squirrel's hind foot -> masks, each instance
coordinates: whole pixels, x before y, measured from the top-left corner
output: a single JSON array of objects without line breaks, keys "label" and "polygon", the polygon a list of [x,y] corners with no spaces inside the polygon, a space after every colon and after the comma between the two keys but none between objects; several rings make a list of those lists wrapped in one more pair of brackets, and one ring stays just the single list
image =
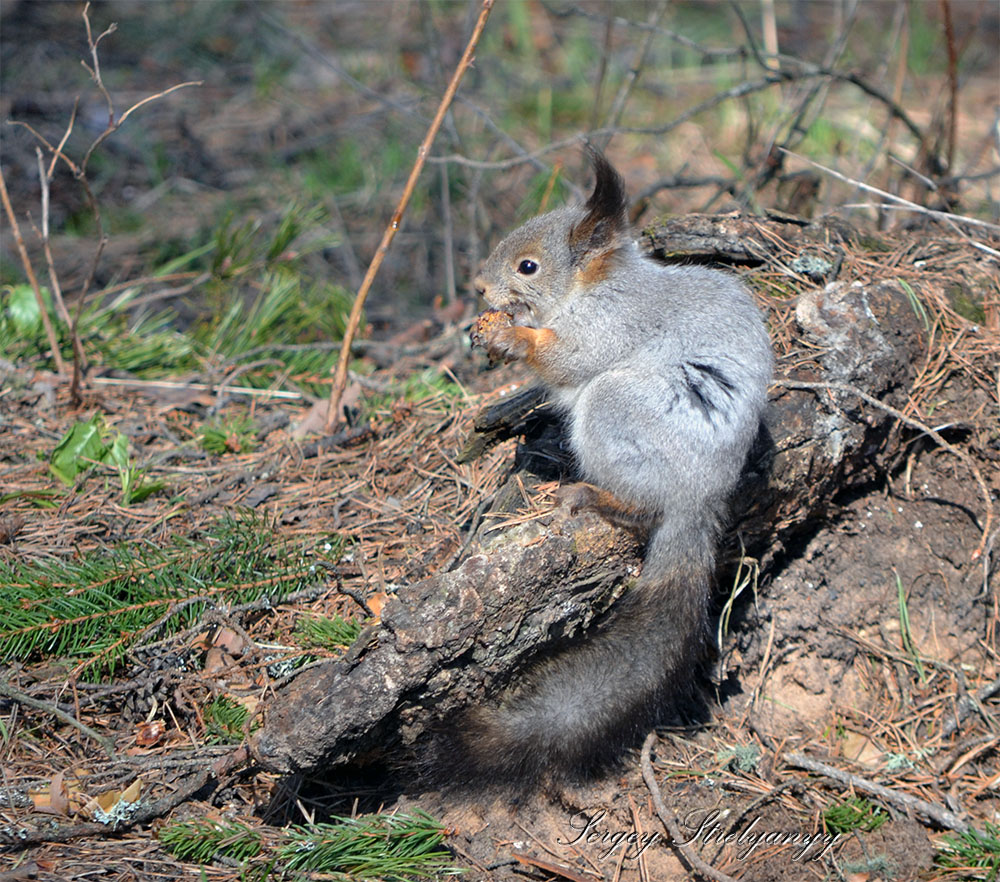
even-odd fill
[{"label": "squirrel's hind foot", "polygon": [[644,535],[660,521],[660,514],[646,511],[623,501],[609,492],[587,482],[578,482],[561,486],[556,493],[557,505],[567,506],[572,515],[585,511],[592,511],[613,525]]}]

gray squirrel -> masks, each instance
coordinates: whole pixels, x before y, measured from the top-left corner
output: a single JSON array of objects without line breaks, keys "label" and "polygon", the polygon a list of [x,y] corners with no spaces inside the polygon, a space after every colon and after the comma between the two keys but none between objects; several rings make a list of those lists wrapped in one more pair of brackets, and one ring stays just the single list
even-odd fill
[{"label": "gray squirrel", "polygon": [[581,640],[533,666],[496,707],[477,707],[466,715],[459,736],[460,762],[480,780],[499,782],[575,777],[599,771],[639,739],[690,686],[708,645],[710,595],[717,541],[726,508],[760,424],[772,371],[772,352],[762,318],[747,290],[734,275],[700,266],[663,265],[642,254],[630,234],[624,181],[601,153],[588,147],[597,182],[586,205],[560,208],[529,220],[498,243],[474,283],[490,307],[474,323],[471,339],[495,360],[523,360],[535,370],[565,421],[571,451],[585,482],[564,488],[562,499],[574,510],[592,510],[614,524],[649,534],[641,577],[610,610],[606,623],[588,631]]}]

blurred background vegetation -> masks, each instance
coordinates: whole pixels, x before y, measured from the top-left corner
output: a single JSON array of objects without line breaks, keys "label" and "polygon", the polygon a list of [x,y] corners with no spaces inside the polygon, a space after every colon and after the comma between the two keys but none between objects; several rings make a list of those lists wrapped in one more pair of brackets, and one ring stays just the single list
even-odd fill
[{"label": "blurred background vegetation", "polygon": [[[1000,7],[994,0],[675,0],[671,2],[499,0],[369,301],[368,319],[376,333],[430,314],[433,304],[471,298],[470,278],[501,232],[534,212],[580,194],[589,181],[577,139],[586,132],[624,170],[640,227],[667,213],[786,210],[813,217],[832,212],[874,227],[925,226],[920,215],[842,206],[873,202],[871,196],[780,153],[778,146],[928,206],[997,221]],[[337,339],[352,296],[395,206],[421,139],[471,30],[480,3],[463,0],[369,0],[325,2],[250,0],[105,0],[89,6],[94,36],[117,24],[99,43],[100,70],[117,118],[135,103],[181,82],[202,81],[141,106],[92,153],[87,172],[108,240],[86,294],[93,352],[128,371],[194,369],[219,354]],[[40,278],[46,278],[37,231],[41,215],[37,135],[56,145],[73,121],[64,152],[78,163],[109,124],[108,105],[80,60],[91,62],[80,3],[2,0],[2,164],[13,203]],[[53,262],[70,304],[92,270],[99,227],[82,187],[64,163],[56,164],[48,210]],[[9,345],[25,328],[11,324],[11,301],[25,277],[5,221],[0,268]],[[152,342],[132,359],[120,353],[124,329]],[[309,370],[325,371],[324,355]]]}]

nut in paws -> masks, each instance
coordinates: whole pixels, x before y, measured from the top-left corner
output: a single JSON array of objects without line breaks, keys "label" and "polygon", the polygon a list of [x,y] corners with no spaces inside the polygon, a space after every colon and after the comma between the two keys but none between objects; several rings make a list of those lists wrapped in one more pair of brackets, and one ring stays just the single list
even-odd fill
[{"label": "nut in paws", "polygon": [[506,360],[510,354],[510,346],[511,342],[509,332],[513,325],[513,317],[508,313],[494,309],[490,309],[481,313],[474,322],[470,334],[472,344],[486,349],[491,359],[495,361]]}]

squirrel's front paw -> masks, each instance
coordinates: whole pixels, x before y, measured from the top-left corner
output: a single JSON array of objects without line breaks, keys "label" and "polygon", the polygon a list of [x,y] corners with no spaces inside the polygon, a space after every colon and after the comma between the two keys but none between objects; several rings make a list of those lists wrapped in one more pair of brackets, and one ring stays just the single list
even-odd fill
[{"label": "squirrel's front paw", "polygon": [[562,377],[561,373],[553,373],[552,367],[559,349],[559,342],[554,332],[547,328],[536,328],[515,324],[510,314],[496,310],[488,310],[477,317],[470,334],[473,344],[484,347],[492,362],[522,360],[526,361],[547,379]]}]

